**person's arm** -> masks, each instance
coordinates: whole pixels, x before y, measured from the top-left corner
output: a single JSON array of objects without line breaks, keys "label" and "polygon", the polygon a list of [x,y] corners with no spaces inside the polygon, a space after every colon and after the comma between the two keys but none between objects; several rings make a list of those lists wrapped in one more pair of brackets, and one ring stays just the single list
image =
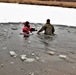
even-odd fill
[{"label": "person's arm", "polygon": [[36,33],[38,34],[44,30],[45,30],[45,26],[41,26],[43,27]]}]

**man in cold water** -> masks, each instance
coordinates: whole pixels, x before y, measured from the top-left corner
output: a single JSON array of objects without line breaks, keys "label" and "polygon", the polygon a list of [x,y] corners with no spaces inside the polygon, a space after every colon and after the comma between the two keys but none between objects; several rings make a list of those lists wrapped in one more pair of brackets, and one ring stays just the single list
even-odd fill
[{"label": "man in cold water", "polygon": [[38,34],[43,31],[44,31],[44,34],[49,35],[50,35],[54,34],[55,30],[53,25],[50,24],[50,19],[47,19],[46,22],[47,23],[43,26],[41,28],[37,33]]}]

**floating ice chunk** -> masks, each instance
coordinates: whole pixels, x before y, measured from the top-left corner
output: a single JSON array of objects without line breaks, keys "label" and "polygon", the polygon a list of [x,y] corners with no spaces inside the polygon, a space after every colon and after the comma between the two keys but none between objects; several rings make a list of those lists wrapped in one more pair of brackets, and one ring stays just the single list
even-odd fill
[{"label": "floating ice chunk", "polygon": [[17,54],[13,51],[11,51],[9,52],[11,56],[15,57]]},{"label": "floating ice chunk", "polygon": [[14,64],[14,62],[9,62],[12,64]]},{"label": "floating ice chunk", "polygon": [[30,33],[30,35],[33,35],[33,33]]},{"label": "floating ice chunk", "polygon": [[3,47],[3,49],[6,49],[6,47]]},{"label": "floating ice chunk", "polygon": [[12,36],[8,35],[7,34],[8,38],[12,38],[10,37]]},{"label": "floating ice chunk", "polygon": [[45,62],[45,60],[41,60],[41,62]]},{"label": "floating ice chunk", "polygon": [[59,55],[60,58],[66,59],[66,55]]},{"label": "floating ice chunk", "polygon": [[14,58],[16,58],[17,54],[16,55],[15,53]]},{"label": "floating ice chunk", "polygon": [[75,69],[75,66],[71,67],[74,69]]},{"label": "floating ice chunk", "polygon": [[7,29],[3,29],[4,33],[5,32],[9,31]]},{"label": "floating ice chunk", "polygon": [[20,55],[21,60],[26,60],[27,59],[26,55]]},{"label": "floating ice chunk", "polygon": [[31,55],[34,56],[36,54],[32,52]]},{"label": "floating ice chunk", "polygon": [[52,55],[54,55],[54,52],[50,51],[47,51],[47,54]]},{"label": "floating ice chunk", "polygon": [[34,75],[34,72],[31,73],[30,71],[29,75]]},{"label": "floating ice chunk", "polygon": [[5,64],[1,64],[1,67],[5,66],[3,65]]},{"label": "floating ice chunk", "polygon": [[3,24],[0,25],[2,28],[3,26]]},{"label": "floating ice chunk", "polygon": [[36,60],[39,60],[41,58],[37,57],[36,56]]},{"label": "floating ice chunk", "polygon": [[13,27],[10,29],[14,30],[18,30],[18,28]]},{"label": "floating ice chunk", "polygon": [[24,61],[27,62],[32,62],[36,60],[33,58],[28,58]]},{"label": "floating ice chunk", "polygon": [[31,41],[28,41],[28,43],[31,43]]}]

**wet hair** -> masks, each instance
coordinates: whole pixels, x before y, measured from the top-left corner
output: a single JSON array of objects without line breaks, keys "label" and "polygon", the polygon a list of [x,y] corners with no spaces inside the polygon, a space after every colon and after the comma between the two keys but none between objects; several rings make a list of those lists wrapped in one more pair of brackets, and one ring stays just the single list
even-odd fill
[{"label": "wet hair", "polygon": [[28,20],[27,22],[26,20],[26,24],[29,24]]},{"label": "wet hair", "polygon": [[45,23],[50,24],[50,19],[47,19],[47,22]]},{"label": "wet hair", "polygon": [[29,22],[27,20],[25,24],[26,27],[30,28]]}]

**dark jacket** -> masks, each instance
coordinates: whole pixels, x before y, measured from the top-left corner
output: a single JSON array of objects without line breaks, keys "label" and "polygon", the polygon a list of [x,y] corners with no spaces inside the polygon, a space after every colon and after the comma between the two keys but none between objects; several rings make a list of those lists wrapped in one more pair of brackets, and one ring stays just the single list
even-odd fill
[{"label": "dark jacket", "polygon": [[46,24],[43,26],[42,27],[38,32],[38,33],[43,31],[44,29],[44,34],[49,35],[55,34],[54,33],[55,30],[53,25],[49,24]]}]

